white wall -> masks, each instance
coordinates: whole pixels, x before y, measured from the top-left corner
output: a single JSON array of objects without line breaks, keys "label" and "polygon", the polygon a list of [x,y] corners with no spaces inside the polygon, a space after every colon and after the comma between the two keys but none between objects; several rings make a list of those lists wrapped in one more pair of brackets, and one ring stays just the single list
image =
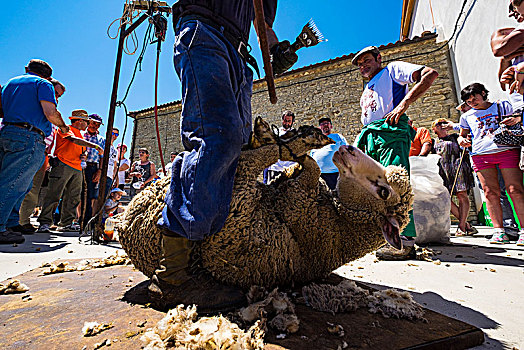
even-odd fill
[{"label": "white wall", "polygon": [[[507,99],[507,94],[501,90],[497,77],[498,67],[498,59],[493,56],[490,46],[490,36],[496,29],[504,27],[516,27],[516,21],[512,18],[508,18],[508,10],[509,0],[468,0],[463,13],[459,21],[457,32],[449,44],[458,96],[462,88],[473,82],[482,82],[490,92],[491,100],[502,98]],[[424,31],[438,32],[440,40],[449,40],[453,32],[456,21],[464,0],[417,0],[415,6],[409,38],[420,35]],[[430,3],[433,11],[433,18],[431,14]]]}]

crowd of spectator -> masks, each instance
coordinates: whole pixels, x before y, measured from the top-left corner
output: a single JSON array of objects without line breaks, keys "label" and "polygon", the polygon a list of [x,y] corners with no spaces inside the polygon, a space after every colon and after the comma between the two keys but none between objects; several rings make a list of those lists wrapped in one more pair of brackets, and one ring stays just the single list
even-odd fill
[{"label": "crowd of spectator", "polygon": [[[46,61],[34,59],[27,65],[25,74],[12,78],[1,88],[0,113],[0,175],[3,179],[0,185],[0,244],[18,244],[24,242],[24,235],[40,232],[44,233],[78,231],[99,211],[104,218],[121,210],[117,202],[129,193],[125,191],[126,178],[132,178],[131,195],[144,188],[157,178],[154,163],[149,161],[148,149],[139,149],[140,160],[131,165],[126,156],[127,146],[121,142],[115,148],[114,143],[120,136],[118,127],[112,129],[108,158],[107,181],[102,193],[99,188],[106,140],[100,133],[99,129],[103,123],[102,117],[82,109],[73,110],[68,118],[71,123],[67,125],[57,108],[59,99],[66,91],[65,85],[52,77],[52,69]],[[102,195],[107,198],[103,209],[96,208],[98,195]],[[31,224],[31,217],[37,217],[38,227]]]}]

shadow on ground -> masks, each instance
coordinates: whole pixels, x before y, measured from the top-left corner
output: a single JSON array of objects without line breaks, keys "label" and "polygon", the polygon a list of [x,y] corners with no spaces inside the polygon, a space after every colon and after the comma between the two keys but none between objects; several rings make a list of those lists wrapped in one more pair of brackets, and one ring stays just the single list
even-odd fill
[{"label": "shadow on ground", "polygon": [[[458,243],[454,243],[451,245],[425,245],[425,247],[438,251],[443,252],[435,257],[442,262],[462,263],[479,264],[487,264],[518,267],[524,267],[524,249],[513,244],[501,246],[489,246],[489,247]],[[516,251],[523,254],[520,258],[496,255],[494,254],[502,254],[511,252]]]}]

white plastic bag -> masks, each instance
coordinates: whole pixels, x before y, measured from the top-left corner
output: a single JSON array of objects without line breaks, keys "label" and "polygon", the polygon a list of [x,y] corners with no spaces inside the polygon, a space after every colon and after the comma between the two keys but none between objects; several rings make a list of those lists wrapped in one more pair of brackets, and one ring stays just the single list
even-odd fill
[{"label": "white plastic bag", "polygon": [[417,236],[415,240],[417,244],[430,243],[449,243],[450,239],[450,227],[451,223],[450,216],[451,200],[449,192],[443,184],[443,181],[439,174],[438,162],[440,158],[440,155],[431,154],[425,157],[415,156],[409,157],[410,163],[410,180],[414,195],[413,213],[416,232]]}]

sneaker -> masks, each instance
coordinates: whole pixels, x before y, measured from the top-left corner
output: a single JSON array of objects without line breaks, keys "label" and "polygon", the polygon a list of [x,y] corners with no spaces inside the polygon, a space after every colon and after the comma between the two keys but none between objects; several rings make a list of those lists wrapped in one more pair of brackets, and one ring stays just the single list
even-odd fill
[{"label": "sneaker", "polygon": [[517,246],[524,246],[524,233],[521,233],[519,236],[518,241],[516,243]]},{"label": "sneaker", "polygon": [[466,231],[468,235],[473,235],[478,234],[478,230],[470,223],[468,221],[468,224],[466,228]]},{"label": "sneaker", "polygon": [[7,231],[0,232],[0,244],[20,244],[22,243],[26,240],[20,232],[16,232],[9,229],[5,230]]},{"label": "sneaker", "polygon": [[492,237],[489,241],[489,243],[494,244],[503,244],[508,243],[510,242],[508,237],[506,233],[503,231],[497,231],[493,233]]},{"label": "sneaker", "polygon": [[381,248],[376,251],[376,256],[378,260],[392,261],[411,260],[416,258],[416,252],[414,246],[404,246],[399,250],[395,248],[388,243]]},{"label": "sneaker", "polygon": [[56,231],[63,232],[77,232],[80,230],[80,226],[77,224],[73,224],[75,223],[65,226],[61,226],[57,227]]},{"label": "sneaker", "polygon": [[36,228],[30,224],[25,224],[27,225],[19,225],[12,227],[7,228],[12,231],[22,233],[20,234],[27,235],[34,234],[36,230]]},{"label": "sneaker", "polygon": [[470,235],[467,231],[466,229],[466,232],[461,230],[460,228],[457,228],[456,233],[455,231],[455,236],[458,237],[462,236],[466,236]]},{"label": "sneaker", "polygon": [[51,233],[50,226],[49,224],[41,224],[37,231],[35,232],[40,233]]}]

